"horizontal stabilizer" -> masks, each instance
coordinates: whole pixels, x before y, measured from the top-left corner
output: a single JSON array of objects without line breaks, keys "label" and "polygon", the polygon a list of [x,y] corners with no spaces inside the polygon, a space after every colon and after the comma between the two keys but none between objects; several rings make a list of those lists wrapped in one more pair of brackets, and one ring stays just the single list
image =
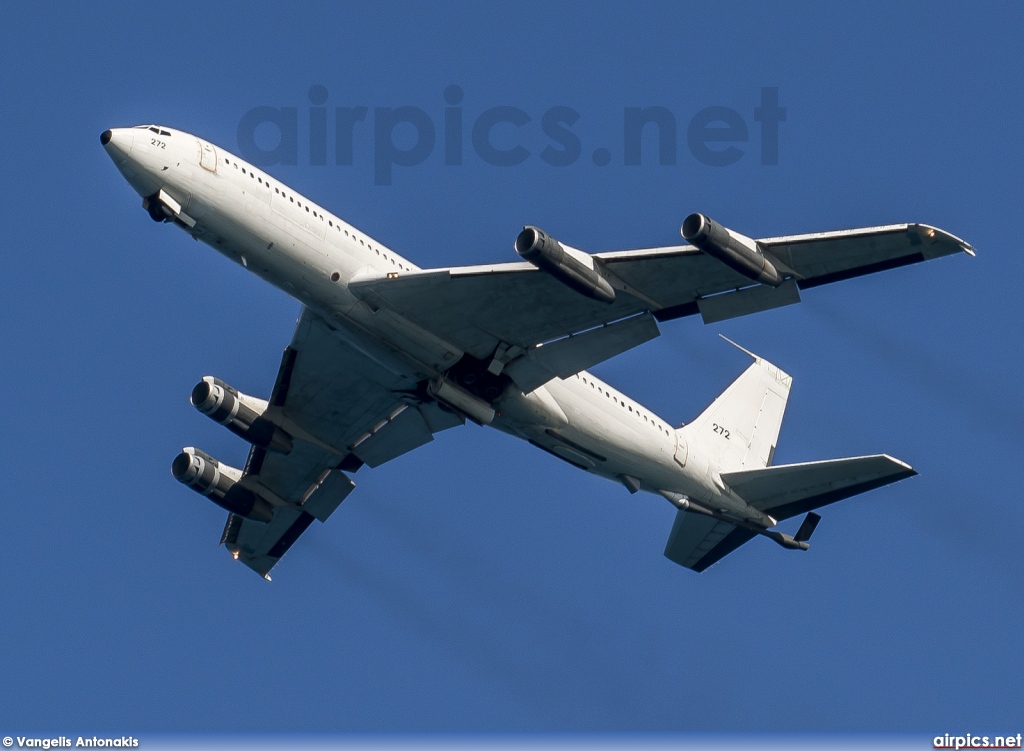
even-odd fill
[{"label": "horizontal stabilizer", "polygon": [[917,474],[910,466],[887,455],[875,455],[770,467],[722,474],[720,479],[751,505],[779,520],[786,519],[861,493],[910,477]]},{"label": "horizontal stabilizer", "polygon": [[667,558],[680,565],[698,572],[702,571],[756,536],[757,533],[732,524],[690,511],[680,510],[677,514],[664,553]]},{"label": "horizontal stabilizer", "polygon": [[[887,455],[876,455],[771,467],[722,474],[720,479],[751,505],[780,521],[810,511],[793,538],[774,531],[760,532],[785,546],[804,550],[821,517],[812,510],[917,474],[910,466]],[[760,533],[752,529],[688,510],[679,510],[663,554],[675,563],[699,572],[704,570]]]}]

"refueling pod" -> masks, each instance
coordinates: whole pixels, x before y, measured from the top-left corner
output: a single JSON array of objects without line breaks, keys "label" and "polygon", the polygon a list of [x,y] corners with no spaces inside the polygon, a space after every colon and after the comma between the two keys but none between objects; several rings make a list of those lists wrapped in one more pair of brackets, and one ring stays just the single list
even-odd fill
[{"label": "refueling pod", "polygon": [[739,273],[755,281],[768,286],[777,287],[784,281],[780,273],[766,256],[756,241],[726,228],[701,213],[694,213],[686,217],[681,227],[681,234],[685,240],[702,251],[715,258]]},{"label": "refueling pod", "polygon": [[206,376],[192,389],[190,401],[198,410],[245,440],[252,444],[278,453],[287,454],[292,451],[292,437],[286,432],[262,416],[269,406],[266,401],[244,394],[218,378]]},{"label": "refueling pod", "polygon": [[273,520],[273,505],[262,497],[239,484],[242,474],[240,470],[220,463],[214,458],[202,451],[193,447],[186,447],[172,462],[172,475],[176,479],[228,511],[254,521],[267,522]]}]

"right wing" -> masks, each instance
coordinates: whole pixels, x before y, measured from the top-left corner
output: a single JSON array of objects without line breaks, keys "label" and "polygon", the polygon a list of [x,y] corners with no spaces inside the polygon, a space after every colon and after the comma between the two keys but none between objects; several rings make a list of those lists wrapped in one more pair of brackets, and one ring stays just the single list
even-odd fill
[{"label": "right wing", "polygon": [[482,361],[507,351],[514,357],[538,345],[648,312],[661,321],[700,313],[708,323],[800,301],[799,290],[959,252],[973,253],[970,245],[949,233],[921,224],[900,224],[841,231],[769,238],[756,241],[786,269],[787,282],[777,289],[759,285],[693,246],[682,246],[598,253],[593,256],[615,279],[616,299],[608,305],[580,294],[549,274],[526,262],[393,273],[354,280],[349,288],[371,306],[387,308]]},{"label": "right wing", "polygon": [[294,437],[292,452],[285,455],[253,446],[240,483],[252,491],[268,492],[290,505],[277,507],[269,524],[230,514],[221,541],[237,558],[265,577],[314,519],[325,521],[355,486],[343,471],[353,471],[364,463],[374,468],[432,440],[434,433],[463,423],[461,418],[408,397],[408,384],[348,343],[319,316],[304,308],[293,338],[284,355],[265,417]]}]

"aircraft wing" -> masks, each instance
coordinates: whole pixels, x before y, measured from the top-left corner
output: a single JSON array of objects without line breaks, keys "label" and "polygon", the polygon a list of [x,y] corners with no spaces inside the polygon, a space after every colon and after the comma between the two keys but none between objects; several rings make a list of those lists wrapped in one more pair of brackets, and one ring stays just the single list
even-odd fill
[{"label": "aircraft wing", "polygon": [[292,505],[276,507],[272,521],[264,524],[230,513],[221,542],[247,566],[265,576],[316,518],[324,522],[355,486],[343,470],[353,471],[364,463],[376,467],[432,440],[435,432],[463,423],[462,418],[442,411],[434,404],[423,405],[409,399],[404,389],[409,385],[346,342],[320,317],[304,308],[292,340],[285,352],[265,417],[294,436],[292,451],[286,455],[253,446],[240,483],[252,490],[270,494]]},{"label": "aircraft wing", "polygon": [[593,255],[614,280],[617,294],[612,304],[596,301],[574,291],[553,276],[526,262],[438,269],[352,281],[350,288],[370,304],[392,308],[409,320],[480,359],[491,358],[500,347],[517,352],[648,311],[661,321],[700,313],[707,323],[798,302],[800,290],[958,252],[973,252],[970,245],[948,233],[922,224],[901,224],[841,231],[761,239],[757,242],[778,261],[788,279],[779,289],[758,285],[692,245],[601,253]]}]

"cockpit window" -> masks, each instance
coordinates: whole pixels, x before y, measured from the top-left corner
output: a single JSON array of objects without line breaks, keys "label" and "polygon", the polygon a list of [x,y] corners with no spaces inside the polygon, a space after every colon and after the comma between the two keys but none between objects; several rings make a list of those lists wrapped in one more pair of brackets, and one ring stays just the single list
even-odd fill
[{"label": "cockpit window", "polygon": [[162,136],[171,136],[170,132],[164,129],[160,129],[153,125],[149,125],[147,126],[135,126],[138,128],[148,129],[150,131]]}]

